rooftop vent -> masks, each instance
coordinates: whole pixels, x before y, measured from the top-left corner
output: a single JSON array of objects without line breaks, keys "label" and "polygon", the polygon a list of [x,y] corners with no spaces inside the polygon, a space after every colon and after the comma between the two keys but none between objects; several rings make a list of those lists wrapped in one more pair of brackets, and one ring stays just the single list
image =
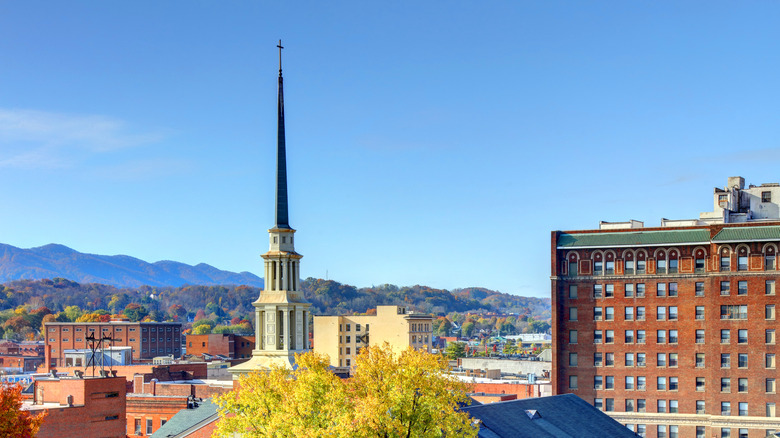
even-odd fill
[{"label": "rooftop vent", "polygon": [[541,416],[537,410],[525,410],[526,415],[532,420],[539,419],[541,418]]}]

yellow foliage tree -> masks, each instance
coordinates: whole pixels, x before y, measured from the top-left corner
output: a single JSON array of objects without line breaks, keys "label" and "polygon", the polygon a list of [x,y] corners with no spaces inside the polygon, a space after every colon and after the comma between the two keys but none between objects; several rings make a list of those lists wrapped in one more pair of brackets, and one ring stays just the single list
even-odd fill
[{"label": "yellow foliage tree", "polygon": [[277,367],[267,372],[257,372],[240,377],[238,389],[217,399],[221,417],[213,437],[230,436],[235,433],[247,437],[355,437],[359,438],[378,437],[475,437],[477,432],[468,415],[458,410],[458,405],[467,403],[466,386],[448,375],[446,361],[438,356],[410,349],[396,355],[388,344],[362,349],[355,361],[354,376],[348,380],[342,380],[329,371],[329,361],[325,355],[310,352],[296,356],[297,369],[292,371]]}]

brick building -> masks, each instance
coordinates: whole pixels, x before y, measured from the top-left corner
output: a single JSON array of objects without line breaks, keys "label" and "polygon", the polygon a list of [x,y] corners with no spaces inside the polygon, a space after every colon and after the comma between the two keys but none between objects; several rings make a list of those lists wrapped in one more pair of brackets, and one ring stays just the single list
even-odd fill
[{"label": "brick building", "polygon": [[186,337],[186,353],[190,355],[201,356],[205,354],[212,356],[220,355],[228,359],[247,359],[251,357],[255,344],[255,336],[244,336],[232,334],[212,334],[196,335],[188,334]]},{"label": "brick building", "polygon": [[314,316],[314,351],[327,354],[330,358],[332,367],[348,367],[352,366],[359,349],[370,344],[380,345],[384,342],[388,342],[397,352],[411,346],[416,349],[431,350],[432,346],[432,316],[408,312],[405,306],[377,306],[377,315],[369,316]]},{"label": "brick building", "polygon": [[24,408],[34,412],[48,412],[46,417],[37,435],[38,438],[80,437],[85,438],[125,438],[126,388],[126,380],[122,377],[90,378],[49,378],[37,378],[34,382],[32,402],[25,403]]},{"label": "brick building", "polygon": [[714,212],[701,213],[700,219],[677,221],[663,220],[660,228],[644,228],[642,222],[602,223],[599,230],[552,232],[552,246],[553,394],[574,393],[646,437],[693,437],[762,438],[780,429],[776,408],[780,401],[777,367],[776,306],[780,305],[775,289],[778,278],[776,253],[780,247],[780,185],[773,184],[745,189],[742,178],[730,178],[727,189],[714,189]]},{"label": "brick building", "polygon": [[132,346],[132,357],[134,361],[150,360],[157,356],[171,354],[175,357],[181,356],[181,323],[136,322],[116,321],[102,323],[67,323],[55,322],[45,323],[46,333],[46,348],[50,358],[47,365],[58,367],[65,367],[65,350],[72,350],[89,348],[87,337],[93,334],[95,338],[108,336],[113,339],[110,346]]}]

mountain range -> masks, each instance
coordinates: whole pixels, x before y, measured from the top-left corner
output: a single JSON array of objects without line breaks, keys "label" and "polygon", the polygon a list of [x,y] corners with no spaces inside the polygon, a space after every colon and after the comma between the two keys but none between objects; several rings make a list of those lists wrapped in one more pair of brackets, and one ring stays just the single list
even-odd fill
[{"label": "mountain range", "polygon": [[0,244],[0,284],[21,279],[50,279],[59,277],[82,283],[99,283],[125,288],[133,288],[145,285],[158,287],[167,286],[179,287],[185,285],[245,285],[263,288],[263,279],[249,272],[236,273],[222,270],[203,263],[194,266],[174,261],[160,261],[151,263],[125,255],[108,256],[82,253],[60,244],[51,244],[34,248],[24,249],[5,244]]}]

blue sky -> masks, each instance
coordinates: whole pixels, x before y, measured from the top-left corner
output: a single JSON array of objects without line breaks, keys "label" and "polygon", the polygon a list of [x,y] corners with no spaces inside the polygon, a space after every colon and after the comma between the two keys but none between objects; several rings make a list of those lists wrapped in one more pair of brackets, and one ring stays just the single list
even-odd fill
[{"label": "blue sky", "polygon": [[478,286],[526,296],[549,297],[550,230],[596,228],[599,220],[644,220],[649,227],[663,218],[691,218],[712,207],[712,187],[725,185],[727,176],[740,175],[753,184],[779,181],[780,26],[779,2],[523,2],[266,2],[210,1],[60,2],[0,1],[0,242],[26,248],[56,242],[87,253],[131,255],[148,261],[174,260],[260,274],[273,214],[277,39],[283,39],[291,225],[298,229],[296,247],[304,256],[301,274],[363,286],[386,283],[447,288]]}]

